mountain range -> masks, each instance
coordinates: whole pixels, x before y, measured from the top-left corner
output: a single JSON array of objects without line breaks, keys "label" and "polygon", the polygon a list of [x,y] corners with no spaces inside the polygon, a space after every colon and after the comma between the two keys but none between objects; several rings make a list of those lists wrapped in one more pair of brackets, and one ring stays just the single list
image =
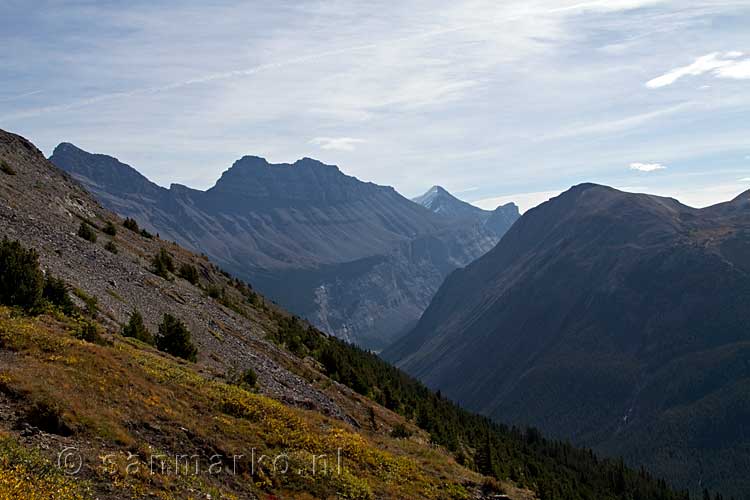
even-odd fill
[{"label": "mountain range", "polygon": [[750,491],[750,373],[750,191],[729,202],[703,209],[693,209],[669,198],[623,192],[604,186],[584,183],[525,213],[492,251],[448,277],[415,328],[383,353],[385,358],[469,408],[501,421],[530,424],[554,435],[612,456],[621,456],[694,491],[709,486],[745,499]]},{"label": "mountain range", "polygon": [[167,498],[219,498],[424,499],[527,500],[553,498],[590,500],[647,498],[657,500],[685,500],[689,498],[649,475],[562,442],[545,439],[537,430],[500,425],[470,413],[369,353],[328,335],[278,307],[243,282],[207,259],[140,227],[135,219],[123,219],[105,208],[73,178],[53,165],[26,139],[0,130],[0,357],[0,498],[69,500]]},{"label": "mountain range", "polygon": [[481,210],[461,215],[427,209],[401,196],[393,188],[367,183],[342,173],[338,168],[305,157],[293,164],[271,164],[259,157],[247,156],[234,163],[209,190],[201,191],[172,183],[169,189],[156,185],[131,167],[109,156],[89,153],[65,142],[56,148],[50,160],[78,180],[108,208],[121,215],[138,220],[144,227],[195,251],[205,253],[224,268],[246,280],[281,305],[306,318],[321,329],[365,347],[380,350],[415,324],[445,277],[455,269],[464,266],[491,249],[519,215],[515,205],[501,207],[495,214]]}]

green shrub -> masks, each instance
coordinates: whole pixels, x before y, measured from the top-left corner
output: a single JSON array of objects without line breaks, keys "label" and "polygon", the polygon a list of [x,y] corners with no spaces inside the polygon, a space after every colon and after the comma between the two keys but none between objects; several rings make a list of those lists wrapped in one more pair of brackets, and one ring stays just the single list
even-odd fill
[{"label": "green shrub", "polygon": [[38,255],[34,249],[26,249],[17,241],[11,241],[4,237],[0,247],[0,303],[11,306],[19,306],[27,311],[36,308],[41,303],[44,286],[44,277],[39,266]]},{"label": "green shrub", "polygon": [[58,307],[65,313],[69,315],[75,312],[76,308],[69,294],[69,288],[65,281],[47,274],[44,281],[43,298],[50,304]]},{"label": "green shrub", "polygon": [[89,223],[83,221],[80,225],[78,231],[78,236],[92,243],[96,242],[97,238],[96,234],[94,230]]},{"label": "green shrub", "polygon": [[182,264],[179,270],[179,276],[194,285],[197,285],[199,278],[198,272],[195,266],[186,263]]},{"label": "green shrub", "polygon": [[411,437],[413,433],[402,423],[397,423],[393,428],[391,432],[391,436],[395,438],[402,439],[406,439]]},{"label": "green shrub", "polygon": [[92,343],[103,345],[105,342],[101,335],[99,327],[96,322],[86,319],[81,319],[75,333],[76,338]]},{"label": "green shrub", "polygon": [[191,335],[185,324],[170,314],[165,314],[162,322],[159,326],[159,333],[156,339],[156,347],[160,350],[169,354],[194,362],[197,360],[198,349],[191,343]]},{"label": "green shrub", "polygon": [[241,383],[246,386],[250,388],[255,388],[257,381],[257,375],[253,369],[249,368],[243,372],[241,376]]},{"label": "green shrub", "polygon": [[115,225],[110,221],[107,221],[106,225],[105,226],[102,230],[102,232],[106,234],[111,236],[115,236],[117,233],[117,229]]},{"label": "green shrub", "polygon": [[106,250],[113,254],[117,254],[119,250],[113,240],[111,240],[104,246],[105,250]]},{"label": "green shrub", "polygon": [[247,302],[253,306],[256,307],[260,306],[262,304],[262,300],[260,295],[255,292],[251,290],[245,295],[247,299]]},{"label": "green shrub", "polygon": [[4,173],[8,175],[15,175],[18,173],[4,160],[3,159],[0,163],[0,170]]},{"label": "green shrub", "polygon": [[131,218],[126,218],[123,224],[125,228],[137,233],[141,231],[138,224],[136,220]]},{"label": "green shrub", "polygon": [[98,298],[89,295],[81,289],[77,288],[73,290],[73,294],[83,301],[85,305],[85,313],[92,317],[96,316],[98,309]]},{"label": "green shrub", "polygon": [[155,340],[153,336],[144,325],[143,318],[139,311],[134,310],[131,315],[128,323],[123,327],[122,336],[135,338],[153,346],[155,342]]},{"label": "green shrub", "polygon": [[210,285],[207,290],[207,293],[210,298],[216,299],[220,299],[224,294],[224,293],[223,289],[219,288],[220,287],[214,285]]},{"label": "green shrub", "polygon": [[154,236],[145,229],[141,229],[140,233],[142,237],[149,239],[152,239],[153,237]]},{"label": "green shrub", "polygon": [[167,279],[169,278],[169,273],[174,273],[175,270],[173,260],[170,254],[162,247],[152,260],[152,272],[157,275]]}]

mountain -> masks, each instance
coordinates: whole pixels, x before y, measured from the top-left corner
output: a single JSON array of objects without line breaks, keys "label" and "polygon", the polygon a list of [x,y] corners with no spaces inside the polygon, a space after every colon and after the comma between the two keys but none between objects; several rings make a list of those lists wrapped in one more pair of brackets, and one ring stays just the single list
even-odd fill
[{"label": "mountain", "polygon": [[411,200],[435,213],[448,218],[466,221],[476,221],[489,231],[496,234],[499,240],[520,216],[518,208],[513,202],[498,207],[493,211],[483,210],[457,198],[440,186],[433,186],[424,194]]},{"label": "mountain", "polygon": [[109,156],[88,153],[65,142],[56,148],[50,160],[78,180],[107,207],[124,216],[135,218],[147,228],[196,252],[203,252],[232,273],[253,283],[259,290],[326,331],[369,348],[380,349],[414,325],[445,277],[453,270],[472,261],[493,247],[500,231],[439,216],[399,195],[393,188],[367,183],[346,175],[337,168],[306,157],[292,164],[270,164],[260,157],[246,156],[234,163],[209,190],[201,191],[174,184],[168,190],[151,182],[134,169]]},{"label": "mountain", "polygon": [[48,499],[243,498],[451,499],[455,498],[531,500],[541,498],[686,500],[654,478],[561,442],[547,440],[533,429],[507,428],[467,412],[371,354],[325,334],[266,301],[264,297],[205,258],[141,229],[102,207],[80,184],[49,162],[28,140],[0,130],[0,383],[0,498]]},{"label": "mountain", "polygon": [[685,206],[673,199],[621,192],[604,186],[582,184],[526,213],[491,252],[448,277],[414,330],[382,354],[385,358],[467,407],[503,421],[532,424],[553,435],[647,467],[655,473],[694,490],[707,486],[741,498],[749,498],[750,482],[746,473],[750,464],[750,191],[725,204],[699,210]]},{"label": "mountain", "polygon": [[427,192],[420,196],[411,200],[421,205],[436,213],[444,215],[448,217],[463,218],[481,218],[485,219],[489,216],[489,212],[474,206],[457,198],[442,187],[437,185],[430,188]]}]

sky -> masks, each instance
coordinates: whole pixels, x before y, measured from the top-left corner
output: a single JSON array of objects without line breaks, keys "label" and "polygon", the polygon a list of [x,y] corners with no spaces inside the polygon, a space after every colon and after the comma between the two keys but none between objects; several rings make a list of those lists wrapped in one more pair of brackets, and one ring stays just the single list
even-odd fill
[{"label": "sky", "polygon": [[113,155],[163,186],[175,182],[200,189],[208,188],[241,155],[260,155],[273,162],[291,162],[303,157],[317,158],[363,180],[393,186],[404,195],[413,198],[436,184],[485,209],[513,200],[525,210],[580,182],[596,182],[627,190],[671,196],[697,208],[730,199],[750,188],[750,1],[578,0],[422,0],[228,1],[0,0],[0,128],[27,136],[48,155],[60,141],[71,142],[88,151]]}]

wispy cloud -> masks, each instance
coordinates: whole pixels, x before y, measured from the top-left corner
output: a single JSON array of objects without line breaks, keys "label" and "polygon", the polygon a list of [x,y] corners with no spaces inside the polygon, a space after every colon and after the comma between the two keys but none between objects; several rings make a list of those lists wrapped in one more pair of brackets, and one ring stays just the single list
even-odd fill
[{"label": "wispy cloud", "polygon": [[724,53],[716,52],[705,55],[698,58],[691,64],[681,67],[675,68],[664,74],[648,81],[645,85],[649,88],[654,89],[665,87],[673,84],[678,80],[687,76],[698,76],[709,73],[719,78],[746,79],[750,79],[750,58],[742,59],[744,53],[737,51],[731,51]]},{"label": "wispy cloud", "polygon": [[635,162],[630,164],[630,169],[642,172],[652,172],[668,168],[662,164],[658,163],[647,163]]},{"label": "wispy cloud", "polygon": [[363,139],[347,137],[339,137],[335,138],[327,137],[316,137],[309,141],[310,144],[319,146],[322,150],[347,151],[353,151],[356,149],[356,145],[362,143],[367,142]]},{"label": "wispy cloud", "polygon": [[20,94],[4,97],[0,97],[0,102],[4,102],[20,100],[35,95],[40,94],[43,90],[35,90],[33,91],[25,92]]},{"label": "wispy cloud", "polygon": [[[478,18],[473,22],[430,29],[373,43],[356,44],[244,68],[224,72],[210,73],[197,77],[176,81],[162,85],[104,93],[76,100],[62,104],[23,110],[0,116],[0,120],[26,118],[91,106],[106,101],[173,91],[186,87],[249,76],[275,69],[312,62],[323,59],[330,59],[347,54],[361,52],[385,47],[398,48],[405,43],[414,42],[419,43],[433,38],[444,37],[464,32],[468,34],[483,28],[492,29],[497,25],[525,21],[531,24],[538,24],[543,16],[555,16],[572,15],[589,11],[596,12],[610,12],[633,9],[663,3],[667,0],[592,0],[554,7],[544,7],[532,9],[520,9],[498,10],[499,14]],[[476,85],[476,82],[469,80],[443,82],[432,90],[433,95],[426,95],[430,101],[438,99],[444,95]],[[461,10],[466,10],[462,5]]]},{"label": "wispy cloud", "polygon": [[689,101],[650,111],[622,117],[588,123],[575,123],[568,125],[561,129],[550,134],[545,134],[537,138],[538,140],[555,139],[593,134],[606,135],[637,128],[651,121],[691,109],[696,106],[696,102]]},{"label": "wispy cloud", "polygon": [[[737,165],[746,152],[750,126],[742,119],[750,109],[750,95],[740,89],[730,94],[726,79],[715,80],[714,72],[721,69],[725,78],[743,76],[743,60],[750,58],[745,27],[750,22],[750,4],[738,0],[678,2],[677,0],[405,0],[397,5],[388,0],[244,3],[242,0],[224,0],[208,7],[203,2],[41,2],[37,9],[28,9],[23,2],[9,2],[14,14],[0,16],[7,50],[0,53],[0,67],[7,69],[0,97],[17,99],[0,103],[0,127],[21,132],[49,153],[61,139],[127,160],[162,185],[172,181],[203,188],[239,156],[255,153],[276,162],[290,161],[313,152],[333,157],[345,172],[415,195],[438,181],[451,187],[480,186],[466,198],[488,198],[506,192],[523,199],[549,188],[590,181],[616,186],[618,182],[669,183],[668,190],[676,190],[682,175],[726,164]],[[692,78],[695,87],[686,92],[656,92],[643,83],[725,46],[717,58],[737,62]],[[630,161],[657,161],[670,166],[669,177],[658,173],[635,175],[627,170]],[[745,170],[716,174],[714,180],[744,187]],[[689,39],[691,54],[673,40]],[[22,26],[46,26],[36,35]],[[88,30],[77,29],[81,18],[89,20]],[[729,49],[746,49],[748,55],[726,53]],[[19,97],[39,87],[43,94]],[[595,50],[618,43],[617,51]],[[712,89],[697,91],[698,86],[712,84]],[[686,177],[685,184],[704,185]]]},{"label": "wispy cloud", "polygon": [[742,182],[750,182],[750,177],[745,177],[747,178],[743,178],[738,181]]},{"label": "wispy cloud", "polygon": [[36,116],[90,106],[101,102],[143,95],[157,94],[175,90],[199,84],[204,84],[241,77],[245,77],[275,69],[279,69],[288,66],[305,63],[346,53],[369,49],[377,46],[371,43],[361,45],[326,51],[318,53],[231,71],[209,74],[200,77],[177,81],[164,85],[142,88],[126,91],[106,93],[63,104],[24,110],[4,116],[0,116],[0,120],[31,117]]}]

